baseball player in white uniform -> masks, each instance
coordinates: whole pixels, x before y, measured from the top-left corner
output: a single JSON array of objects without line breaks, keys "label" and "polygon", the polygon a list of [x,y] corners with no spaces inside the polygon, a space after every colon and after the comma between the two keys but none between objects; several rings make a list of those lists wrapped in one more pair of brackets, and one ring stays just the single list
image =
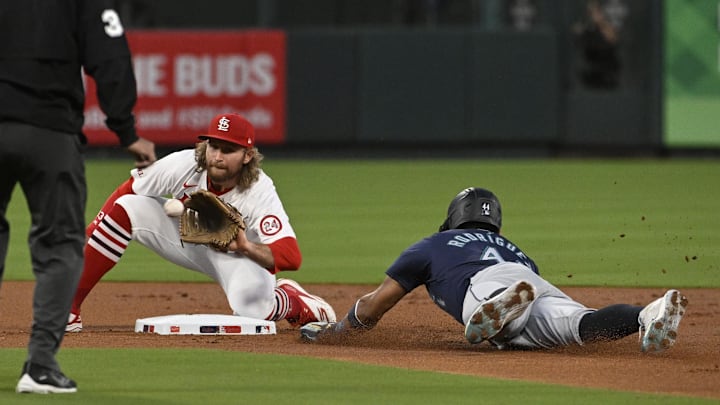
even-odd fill
[{"label": "baseball player in white uniform", "polygon": [[[220,114],[213,118],[206,134],[201,134],[195,148],[172,153],[148,167],[131,171],[131,177],[112,193],[93,222],[86,228],[85,263],[83,273],[74,300],[66,329],[69,333],[82,331],[81,304],[100,279],[119,261],[131,240],[135,240],[175,264],[208,275],[221,285],[234,315],[277,321],[285,318],[293,327],[316,321],[336,321],[334,309],[322,298],[309,294],[297,282],[287,279],[276,279],[275,274],[280,271],[299,269],[302,260],[295,234],[272,180],[260,167],[263,156],[255,146],[255,137],[253,125],[239,114]],[[185,243],[180,240],[178,218],[167,216],[163,208],[168,196],[181,200],[200,189],[211,191],[242,212],[247,228],[230,244],[228,252],[217,251],[206,245]]]}]

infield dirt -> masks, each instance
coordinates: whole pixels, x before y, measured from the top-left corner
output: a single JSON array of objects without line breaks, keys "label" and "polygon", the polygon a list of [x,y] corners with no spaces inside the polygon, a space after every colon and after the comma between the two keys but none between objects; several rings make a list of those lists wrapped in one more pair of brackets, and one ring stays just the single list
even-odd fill
[{"label": "infield dirt", "polygon": [[[105,282],[98,285],[85,302],[83,312],[84,329],[82,333],[65,335],[64,348],[174,347],[208,348],[260,353],[292,354],[378,365],[472,375],[526,380],[575,386],[685,395],[720,399],[720,289],[682,289],[689,300],[688,311],[681,324],[676,345],[665,353],[640,353],[637,334],[620,340],[546,351],[498,351],[487,344],[471,345],[464,340],[462,327],[433,304],[423,289],[413,291],[385,316],[376,328],[366,334],[330,344],[310,344],[301,342],[298,331],[284,321],[277,322],[277,336],[168,336],[134,333],[135,320],[144,317],[185,313],[208,313],[229,314],[229,308],[220,287],[212,283],[125,283]],[[3,283],[0,293],[0,347],[26,347],[31,319],[32,282],[9,282]],[[602,288],[562,288],[572,297],[591,307],[600,307],[615,303],[644,305],[663,294],[664,289]],[[357,298],[375,288],[367,285],[303,285],[309,292],[325,297],[341,317]]]}]

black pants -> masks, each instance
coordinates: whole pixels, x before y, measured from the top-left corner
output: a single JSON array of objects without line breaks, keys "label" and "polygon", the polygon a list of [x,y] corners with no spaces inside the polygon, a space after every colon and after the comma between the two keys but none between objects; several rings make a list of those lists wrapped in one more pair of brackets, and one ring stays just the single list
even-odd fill
[{"label": "black pants", "polygon": [[0,122],[0,282],[4,271],[9,239],[9,223],[6,217],[7,208],[15,185],[19,183],[26,198],[31,217],[31,225],[28,242],[36,284],[33,297],[33,319],[28,349],[28,361],[59,370],[55,357],[63,338],[71,304],[83,267],[84,231],[85,227],[86,185],[83,150],[84,146],[77,135],[64,133],[15,122]]}]

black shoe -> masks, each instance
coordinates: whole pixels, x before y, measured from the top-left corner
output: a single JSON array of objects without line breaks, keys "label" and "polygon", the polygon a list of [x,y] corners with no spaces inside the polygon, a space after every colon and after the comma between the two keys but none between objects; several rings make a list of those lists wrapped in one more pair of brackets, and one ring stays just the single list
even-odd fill
[{"label": "black shoe", "polygon": [[57,393],[73,393],[77,392],[77,387],[75,382],[64,375],[61,371],[52,369],[35,364],[26,362],[23,367],[23,371],[16,388],[16,392],[21,393],[36,393],[40,394]]}]

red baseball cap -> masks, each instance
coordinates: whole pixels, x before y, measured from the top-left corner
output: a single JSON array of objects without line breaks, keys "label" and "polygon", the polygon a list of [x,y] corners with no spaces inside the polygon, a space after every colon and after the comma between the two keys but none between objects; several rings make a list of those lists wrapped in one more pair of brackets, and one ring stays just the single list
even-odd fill
[{"label": "red baseball cap", "polygon": [[226,113],[215,116],[209,125],[207,133],[198,136],[199,139],[204,140],[210,138],[217,139],[240,145],[249,148],[254,146],[255,142],[255,133],[253,125],[241,115],[234,113]]}]

